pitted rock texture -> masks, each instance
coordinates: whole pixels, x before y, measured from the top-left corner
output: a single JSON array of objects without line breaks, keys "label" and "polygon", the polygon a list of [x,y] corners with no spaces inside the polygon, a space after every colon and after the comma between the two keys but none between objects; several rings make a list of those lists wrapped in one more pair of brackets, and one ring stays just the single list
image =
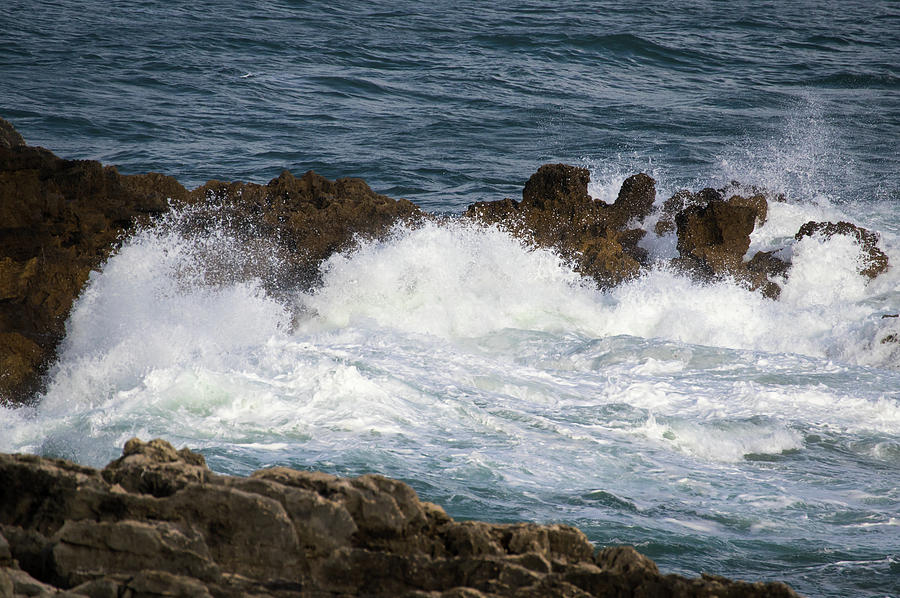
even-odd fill
[{"label": "pitted rock texture", "polygon": [[25,455],[0,455],[0,596],[64,595],[97,598],[187,596],[325,597],[330,596],[500,597],[678,596],[789,597],[797,595],[782,583],[744,583],[708,575],[694,580],[660,573],[654,562],[629,547],[609,547],[596,551],[581,531],[565,525],[505,524],[454,521],[439,506],[421,501],[407,484],[377,475],[348,478],[278,467],[258,471],[246,478],[216,475],[207,469],[202,456],[186,449],[177,451],[164,440],[130,440],[122,456],[100,471],[62,460]]},{"label": "pitted rock texture", "polygon": [[586,169],[563,164],[542,165],[525,184],[522,201],[506,200],[474,203],[466,209],[465,216],[487,224],[495,224],[538,246],[553,248],[574,265],[579,272],[592,277],[603,287],[610,287],[635,277],[647,263],[647,252],[637,244],[646,232],[636,226],[651,213],[656,193],[654,180],[646,174],[633,175],[624,182],[616,200],[611,206],[588,195],[589,173]]}]

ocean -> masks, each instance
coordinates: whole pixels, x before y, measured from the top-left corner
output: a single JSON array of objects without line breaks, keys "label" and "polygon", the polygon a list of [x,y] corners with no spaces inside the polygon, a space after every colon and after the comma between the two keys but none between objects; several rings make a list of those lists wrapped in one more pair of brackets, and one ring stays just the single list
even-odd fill
[{"label": "ocean", "polygon": [[[455,518],[569,523],[598,544],[632,544],[667,571],[692,576],[707,572],[748,580],[783,580],[808,596],[900,596],[900,317],[900,246],[900,5],[896,2],[532,2],[458,3],[265,1],[6,1],[0,5],[0,113],[29,141],[65,157],[101,160],[125,173],[164,172],[191,188],[211,179],[266,182],[282,170],[364,178],[379,193],[408,199],[445,217],[415,228],[397,226],[388,237],[333,256],[322,266],[322,285],[269,293],[275,262],[249,267],[246,249],[223,228],[186,235],[178,211],[132,237],[92,278],[72,310],[58,360],[36,407],[0,410],[0,452],[33,452],[102,467],[135,435],[201,450],[214,471],[238,475],[275,464],[347,475],[375,472],[404,480]],[[753,232],[751,250],[783,250],[794,264],[777,302],[728,281],[698,284],[666,267],[676,251],[674,234],[642,240],[656,265],[636,280],[602,292],[551,251],[531,248],[496,228],[482,227],[455,218],[472,202],[518,197],[528,177],[547,161],[588,167],[591,196],[611,202],[626,176],[642,171],[656,178],[659,205],[680,188],[720,187],[734,180],[785,195],[787,202],[770,202],[768,221]],[[894,267],[871,282],[857,273],[861,249],[845,236],[792,238],[808,220],[851,221],[876,232]]]}]

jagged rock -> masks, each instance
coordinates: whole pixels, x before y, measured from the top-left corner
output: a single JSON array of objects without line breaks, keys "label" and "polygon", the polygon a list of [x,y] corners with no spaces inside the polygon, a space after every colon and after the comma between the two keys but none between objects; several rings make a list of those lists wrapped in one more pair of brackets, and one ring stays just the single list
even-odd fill
[{"label": "jagged rock", "polygon": [[750,245],[750,234],[753,229],[757,211],[747,206],[734,205],[720,200],[714,200],[703,206],[691,206],[681,211],[676,217],[678,239],[677,248],[681,257],[694,259],[708,266],[714,274],[724,274],[739,270],[742,266],[743,257]]},{"label": "jagged rock", "polygon": [[480,202],[469,206],[464,215],[487,224],[496,224],[538,246],[552,248],[571,261],[580,273],[591,276],[603,287],[613,286],[638,275],[647,258],[647,253],[637,244],[646,232],[640,229],[626,229],[630,222],[641,222],[650,214],[655,197],[655,180],[643,173],[628,178],[623,184],[616,200],[611,206],[588,195],[589,173],[586,169],[563,164],[548,164],[540,167],[523,188],[523,199],[519,202],[509,199],[492,202]]},{"label": "jagged rock", "polygon": [[[24,455],[0,455],[0,526],[11,553],[7,555],[0,540],[0,559],[8,566],[0,570],[0,595],[29,595],[66,590],[68,595],[94,598],[246,595],[290,597],[330,595],[407,596],[526,596],[559,597],[613,595],[673,596],[797,596],[782,584],[748,584],[711,576],[693,580],[661,574],[651,560],[628,547],[606,548],[597,553],[582,532],[566,525],[498,524],[453,521],[439,506],[421,502],[413,490],[403,483],[376,475],[345,479],[321,473],[274,468],[256,472],[248,479],[210,473],[199,455],[185,449],[177,451],[166,442],[130,440],[122,456],[101,472],[65,461]],[[154,481],[146,484],[139,482],[141,470]],[[12,558],[17,559],[23,569],[14,568]]]},{"label": "jagged rock", "polygon": [[[26,146],[22,143],[1,142],[0,147],[0,367],[0,401],[23,402],[37,390],[41,370],[53,357],[56,346],[64,332],[64,322],[74,299],[80,292],[91,269],[95,268],[114,250],[122,235],[135,226],[168,209],[167,198],[185,198],[187,193],[174,179],[161,175],[121,176],[113,167],[104,167],[97,162],[64,160],[41,148]],[[4,139],[10,139],[11,126],[3,120]]]},{"label": "jagged rock", "polygon": [[655,226],[655,232],[659,237],[676,230],[675,220],[675,216],[680,212],[688,207],[699,203],[698,196],[685,188],[676,192],[668,199],[663,203],[660,216]]},{"label": "jagged rock", "polygon": [[562,164],[545,164],[540,167],[536,173],[529,178],[523,189],[523,202],[527,205],[543,210],[552,209],[561,204],[588,204],[593,201],[587,191],[590,178],[588,169]]},{"label": "jagged rock", "polygon": [[0,148],[10,148],[20,146],[24,146],[25,142],[23,138],[7,120],[0,118]]},{"label": "jagged rock", "polygon": [[362,179],[346,178],[331,181],[309,170],[299,179],[286,170],[266,185],[251,183],[210,181],[190,193],[194,202],[208,202],[215,207],[208,216],[216,221],[231,220],[240,227],[250,227],[255,235],[262,235],[277,239],[293,257],[298,274],[308,280],[314,276],[320,262],[335,252],[346,248],[355,235],[372,237],[382,234],[400,220],[412,221],[422,216],[420,209],[408,200],[397,200],[375,193]]},{"label": "jagged rock", "polygon": [[[604,595],[685,596],[726,595],[755,596],[796,596],[783,584],[748,584],[717,578],[688,579],[659,573],[654,562],[629,547],[606,548],[597,553],[582,532],[566,525],[504,524],[453,521],[439,506],[422,502],[408,485],[381,476],[367,475],[349,479],[280,467],[258,471],[246,479],[210,473],[200,455],[159,440],[145,442],[129,440],[123,455],[101,472],[65,461],[24,455],[0,455],[0,525],[11,551],[6,557],[0,542],[0,559],[15,557],[23,568],[0,568],[0,592],[23,594],[67,590],[70,596],[105,598],[125,596],[313,596],[337,594],[379,596],[595,596]],[[155,481],[148,484],[138,483],[140,470]]]},{"label": "jagged rock", "polygon": [[33,397],[63,335],[65,318],[92,270],[100,266],[132,230],[168,211],[171,205],[194,205],[192,227],[213,226],[225,219],[250,240],[270,239],[291,269],[293,283],[314,279],[320,262],[349,243],[355,234],[372,235],[383,233],[400,218],[412,218],[421,213],[412,203],[376,194],[360,179],[342,179],[332,182],[310,171],[298,179],[286,171],[266,185],[211,181],[190,193],[173,178],[160,174],[120,175],[115,168],[92,161],[62,160],[43,148],[28,147],[8,122],[0,120],[0,403],[23,403]]},{"label": "jagged rock", "polygon": [[748,207],[756,211],[755,225],[760,226],[767,221],[768,211],[768,202],[765,195],[760,193],[752,196],[747,197],[738,195],[733,195],[726,200],[728,204],[739,206]]},{"label": "jagged rock", "polygon": [[[695,206],[705,206],[714,201],[725,201],[729,204],[738,206],[749,207],[755,210],[756,214],[755,225],[763,225],[767,219],[768,209],[767,195],[759,190],[751,196],[743,196],[729,192],[729,188],[718,190],[711,188],[705,188],[696,193],[684,189],[678,191],[663,203],[660,216],[655,227],[656,235],[661,236],[677,229],[675,221],[677,215],[688,208]],[[740,189],[739,185],[733,182],[732,189]]]},{"label": "jagged rock", "polygon": [[150,494],[157,497],[170,496],[191,482],[202,483],[207,481],[210,473],[203,456],[185,449],[177,451],[169,444],[163,441],[155,440],[145,443],[135,438],[127,442],[123,451],[123,456],[109,464],[102,472],[103,478],[111,484],[118,484],[127,491],[140,494]]},{"label": "jagged rock", "polygon": [[836,223],[810,221],[801,226],[795,236],[798,241],[806,236],[820,235],[826,238],[836,235],[845,235],[855,239],[864,255],[863,262],[860,266],[859,273],[871,279],[886,271],[890,265],[887,255],[876,246],[880,236],[876,233],[855,225],[849,222],[843,221]]}]

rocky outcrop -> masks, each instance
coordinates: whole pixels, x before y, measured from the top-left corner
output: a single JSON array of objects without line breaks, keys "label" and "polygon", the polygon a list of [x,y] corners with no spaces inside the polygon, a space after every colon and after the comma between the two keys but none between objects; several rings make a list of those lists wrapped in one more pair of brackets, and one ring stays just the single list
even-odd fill
[{"label": "rocky outcrop", "polygon": [[[735,195],[724,201],[718,192],[708,189],[691,198],[675,217],[679,258],[673,259],[673,265],[699,278],[706,280],[727,276],[746,284],[752,289],[761,290],[766,297],[778,298],[781,288],[770,277],[778,276],[786,270],[777,266],[780,260],[771,253],[758,253],[746,264],[744,259],[751,242],[750,235],[757,225],[766,221],[767,203],[764,196],[759,195],[748,198]],[[705,205],[697,200],[709,198]]]},{"label": "rocky outcrop", "polygon": [[503,596],[529,597],[646,596],[797,596],[785,584],[736,582],[710,575],[695,579],[661,574],[653,562],[630,547],[607,547],[597,552],[578,529],[562,525],[504,524],[453,521],[439,506],[420,501],[411,487],[376,474],[344,479],[321,473],[275,468],[258,471],[246,478],[213,475],[200,455],[156,439],[147,443],[134,439],[127,443],[122,457],[99,471],[61,460],[24,455],[0,455],[0,596],[31,596],[61,591],[72,597],[252,596],[263,597],[364,596],[456,597]]},{"label": "rocky outcrop", "polygon": [[[0,403],[22,403],[33,397],[63,335],[65,318],[92,270],[100,266],[130,232],[178,206],[187,214],[179,223],[194,232],[225,226],[245,243],[247,264],[259,268],[276,262],[281,278],[266,271],[266,278],[276,292],[282,279],[289,288],[317,283],[321,262],[361,238],[383,235],[398,221],[411,222],[426,216],[415,204],[377,194],[361,179],[329,180],[311,171],[298,178],[286,171],[266,184],[212,181],[189,192],[171,177],[155,173],[127,176],[97,162],[64,160],[41,148],[29,147],[10,124],[0,118]],[[638,245],[646,234],[643,223],[656,214],[656,235],[676,232],[679,255],[671,265],[704,281],[727,276],[776,299],[780,291],[777,281],[789,274],[790,265],[772,252],[760,252],[747,261],[751,232],[767,220],[768,199],[784,199],[733,183],[724,189],[682,190],[667,199],[655,214],[656,181],[644,173],[626,178],[613,205],[594,199],[588,193],[589,171],[565,164],[546,164],[527,180],[520,201],[510,199],[472,204],[463,216],[502,228],[536,246],[552,249],[604,289],[638,277],[650,264],[647,251]],[[860,274],[873,278],[888,268],[888,257],[877,247],[878,235],[849,223],[809,223],[796,234],[798,240],[807,235],[852,235],[865,254]],[[229,264],[222,268],[231,274],[242,269]]]},{"label": "rocky outcrop", "polygon": [[35,394],[45,367],[52,361],[64,331],[65,318],[92,270],[100,266],[132,230],[168,211],[171,205],[193,205],[191,227],[227,222],[251,239],[273,239],[290,268],[293,281],[314,277],[320,260],[349,243],[355,234],[381,234],[400,218],[412,218],[420,212],[412,203],[375,194],[361,179],[328,180],[310,171],[298,179],[286,172],[266,185],[212,181],[190,193],[171,177],[155,173],[127,176],[96,161],[65,160],[40,147],[28,147],[9,123],[0,118],[0,402],[24,402]]},{"label": "rocky outcrop", "polygon": [[626,179],[613,205],[591,198],[588,192],[589,174],[587,169],[561,164],[549,164],[540,167],[524,186],[522,201],[508,200],[475,203],[466,210],[465,216],[490,225],[497,225],[538,246],[553,248],[573,264],[579,272],[591,276],[603,287],[613,286],[638,275],[647,260],[647,252],[637,245],[646,232],[636,226],[651,213],[655,197],[655,181],[645,174],[638,174]]},{"label": "rocky outcrop", "polygon": [[64,333],[64,323],[74,299],[80,292],[91,270],[100,264],[135,225],[167,210],[167,199],[184,199],[188,193],[173,179],[159,174],[121,176],[114,167],[104,167],[99,162],[62,160],[43,148],[29,147],[20,142],[9,143],[11,127],[2,120],[3,140],[0,144],[0,400],[23,401],[36,390],[41,369],[53,356],[55,348]]},{"label": "rocky outcrop", "polygon": [[835,235],[841,235],[853,238],[858,244],[863,255],[859,269],[859,273],[871,279],[886,271],[889,265],[887,255],[877,247],[879,239],[878,234],[848,222],[843,221],[836,223],[810,221],[801,226],[794,239],[799,240],[807,236],[814,236],[819,235],[827,239]]},{"label": "rocky outcrop", "polygon": [[192,202],[209,208],[195,212],[195,217],[217,223],[233,223],[237,228],[251,231],[253,235],[277,240],[295,269],[294,282],[309,282],[314,279],[320,262],[335,252],[345,248],[353,236],[368,237],[382,234],[399,220],[411,221],[423,215],[418,207],[407,200],[397,200],[375,193],[362,179],[346,178],[331,181],[310,170],[299,178],[284,170],[280,176],[263,185],[252,183],[210,181],[190,192]]}]

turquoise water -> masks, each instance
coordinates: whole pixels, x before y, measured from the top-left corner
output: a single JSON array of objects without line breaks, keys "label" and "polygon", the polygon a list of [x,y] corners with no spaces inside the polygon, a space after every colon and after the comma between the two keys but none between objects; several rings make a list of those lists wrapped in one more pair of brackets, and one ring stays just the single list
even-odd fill
[{"label": "turquoise water", "polygon": [[[451,222],[395,231],[389,239],[328,260],[320,289],[269,296],[266,281],[278,263],[257,263],[224,231],[185,237],[176,213],[156,230],[140,232],[93,277],[67,323],[67,337],[38,408],[0,411],[0,451],[28,450],[102,466],[135,434],[200,448],[216,471],[242,474],[273,463],[350,474],[374,471],[403,479],[455,517],[568,522],[580,526],[595,543],[633,543],[670,572],[784,580],[810,596],[898,596],[900,588],[900,346],[886,338],[899,332],[900,291],[900,267],[870,282],[856,274],[860,248],[843,238],[809,238],[788,247],[795,267],[777,303],[726,282],[699,286],[665,269],[676,240],[652,235],[644,243],[658,263],[646,276],[601,293],[550,252],[529,250],[499,231]],[[806,220],[851,220],[878,232],[892,263],[900,264],[900,7],[895,3],[665,3],[630,7],[577,3],[428,6],[405,4],[282,2],[232,3],[8,2],[0,6],[0,112],[30,141],[66,157],[101,159],[127,173],[161,170],[191,187],[210,178],[266,181],[284,169],[365,178],[377,191],[453,215],[474,201],[518,197],[525,180],[543,162],[565,161],[590,168],[592,195],[611,201],[625,177],[642,170],[658,179],[659,203],[681,187],[718,186],[735,179],[785,193],[791,201],[770,206],[769,222],[754,233],[752,250],[783,248]]]}]

